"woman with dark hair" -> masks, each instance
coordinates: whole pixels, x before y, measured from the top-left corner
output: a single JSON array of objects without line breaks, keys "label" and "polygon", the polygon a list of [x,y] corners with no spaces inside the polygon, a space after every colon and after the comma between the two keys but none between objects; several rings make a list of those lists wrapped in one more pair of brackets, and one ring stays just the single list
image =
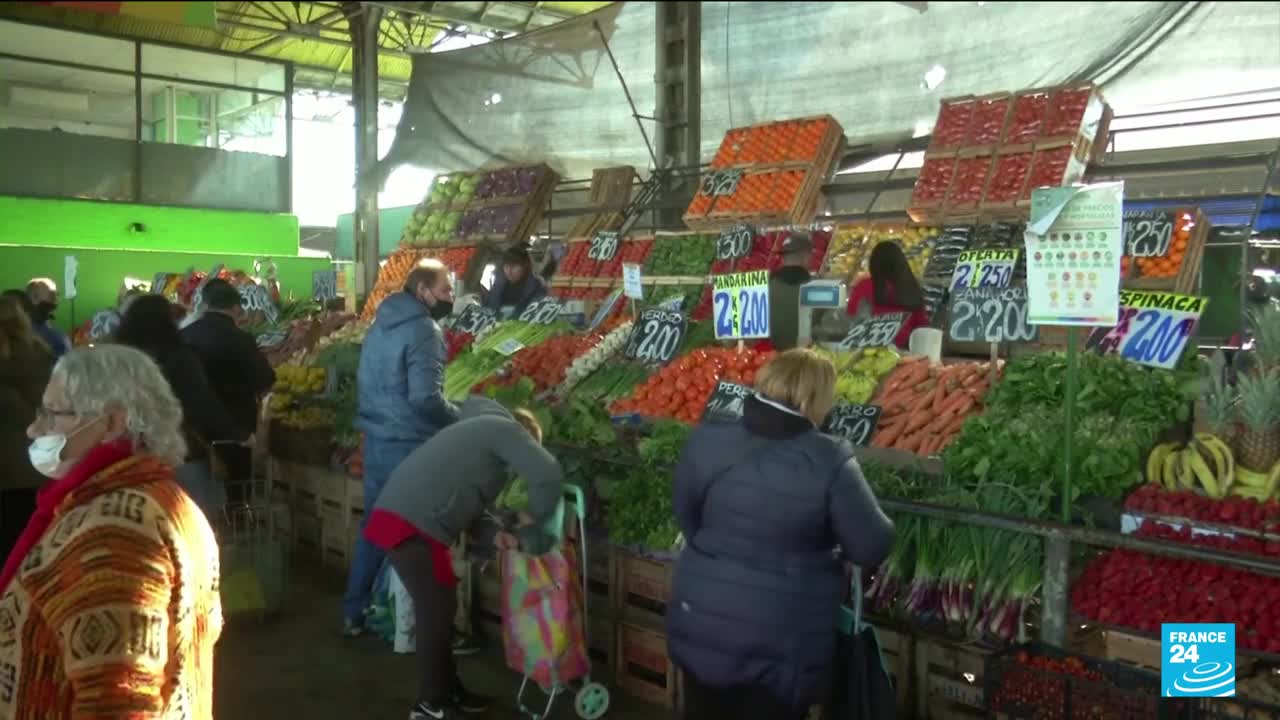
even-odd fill
[{"label": "woman with dark hair", "polygon": [[181,337],[170,302],[163,296],[148,294],[132,298],[126,306],[114,338],[117,343],[130,346],[147,353],[157,363],[181,406],[183,414],[183,430],[187,443],[186,463],[177,469],[177,481],[209,516],[222,507],[222,490],[213,482],[208,456],[208,445],[213,442],[244,442],[251,431],[237,425],[214,391],[195,352]]},{"label": "woman with dark hair", "polygon": [[928,317],[925,309],[924,294],[918,279],[914,276],[904,252],[898,244],[887,241],[879,243],[873,248],[869,260],[870,277],[860,280],[851,289],[848,304],[848,315],[855,316],[866,314],[873,316],[900,313],[906,314],[906,318],[899,333],[895,339],[895,345],[905,349],[913,329],[928,326]]},{"label": "woman with dark hair", "polygon": [[496,312],[511,307],[511,315],[517,315],[528,305],[546,296],[547,288],[545,281],[533,272],[532,259],[526,245],[515,245],[504,252],[501,259],[501,270],[484,299],[484,306]]},{"label": "woman with dark hair", "polygon": [[17,290],[16,294],[6,292],[0,300],[0,459],[6,471],[0,474],[0,553],[8,553],[36,507],[37,490],[43,483],[43,478],[33,467],[28,456],[26,427],[33,421],[40,407],[42,394],[52,371],[54,360],[51,350],[36,333],[31,323],[29,302],[25,293]]}]

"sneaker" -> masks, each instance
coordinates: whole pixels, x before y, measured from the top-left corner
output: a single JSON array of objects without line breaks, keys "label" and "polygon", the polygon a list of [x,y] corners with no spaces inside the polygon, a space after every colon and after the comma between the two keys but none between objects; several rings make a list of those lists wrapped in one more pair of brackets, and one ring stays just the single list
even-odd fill
[{"label": "sneaker", "polygon": [[454,656],[468,656],[476,654],[481,650],[479,642],[472,636],[459,634],[455,636],[452,645],[452,652]]},{"label": "sneaker", "polygon": [[434,705],[424,702],[418,702],[411,710],[409,717],[410,720],[451,720],[457,717],[451,709],[441,705]]},{"label": "sneaker", "polygon": [[362,636],[365,631],[363,623],[349,618],[343,618],[342,636],[348,638],[354,638]]},{"label": "sneaker", "polygon": [[450,694],[450,702],[453,708],[465,714],[479,714],[487,712],[491,705],[490,699],[471,692],[461,687]]}]

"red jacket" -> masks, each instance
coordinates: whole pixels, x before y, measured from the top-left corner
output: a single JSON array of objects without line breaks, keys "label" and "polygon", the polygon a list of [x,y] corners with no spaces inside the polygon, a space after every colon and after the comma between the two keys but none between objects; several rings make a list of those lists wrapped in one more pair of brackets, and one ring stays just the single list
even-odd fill
[{"label": "red jacket", "polygon": [[918,327],[928,327],[928,317],[923,307],[913,310],[902,306],[890,304],[882,305],[875,303],[874,296],[874,286],[871,278],[864,278],[856,283],[851,289],[847,309],[849,315],[856,315],[860,304],[864,301],[870,303],[872,316],[876,316],[901,312],[907,314],[907,318],[895,340],[896,346],[906,349],[912,331]]}]

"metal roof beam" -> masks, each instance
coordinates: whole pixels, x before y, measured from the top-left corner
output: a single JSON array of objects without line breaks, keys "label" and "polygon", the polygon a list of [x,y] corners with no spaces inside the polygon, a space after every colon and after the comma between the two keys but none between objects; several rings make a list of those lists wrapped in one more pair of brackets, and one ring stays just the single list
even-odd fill
[{"label": "metal roof beam", "polygon": [[[448,21],[467,25],[478,29],[514,33],[522,32],[529,28],[532,22],[509,21],[491,16],[482,18],[479,14],[458,11],[438,2],[431,4],[429,11],[419,7],[420,3],[411,3],[383,1],[381,2],[370,2],[366,4],[400,12],[426,15]],[[534,8],[534,13],[548,18],[553,22],[569,18],[574,16],[543,8]],[[492,2],[486,12],[491,12],[494,7],[518,7],[523,11],[528,11],[531,7],[507,2]]]}]

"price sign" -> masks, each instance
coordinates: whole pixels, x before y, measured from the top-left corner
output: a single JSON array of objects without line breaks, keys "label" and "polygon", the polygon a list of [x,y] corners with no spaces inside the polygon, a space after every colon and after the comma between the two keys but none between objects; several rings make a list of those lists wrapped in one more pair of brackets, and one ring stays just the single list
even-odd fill
[{"label": "price sign", "polygon": [[701,194],[714,197],[732,195],[737,191],[737,187],[743,176],[743,171],[738,169],[716,171],[703,177],[700,188]]},{"label": "price sign", "polygon": [[722,261],[736,260],[747,256],[751,251],[756,233],[754,228],[749,225],[740,224],[721,231],[716,246],[716,259]]},{"label": "price sign", "polygon": [[626,263],[622,265],[624,294],[629,298],[637,300],[643,299],[643,289],[641,279],[641,267],[637,264]]},{"label": "price sign", "polygon": [[335,270],[331,269],[325,270],[317,270],[312,272],[312,294],[313,298],[321,302],[325,302],[337,298],[337,274]]},{"label": "price sign", "polygon": [[1132,257],[1163,257],[1167,255],[1173,238],[1175,227],[1176,213],[1168,211],[1124,211],[1122,229],[1126,254]]},{"label": "price sign", "polygon": [[288,334],[286,331],[277,330],[267,332],[257,336],[256,341],[257,347],[264,350],[276,347],[283,343],[286,339]]},{"label": "price sign", "polygon": [[624,352],[626,358],[642,363],[666,365],[673,359],[681,346],[687,329],[687,322],[683,313],[651,308],[642,311],[639,318],[634,325]]},{"label": "price sign", "polygon": [[960,342],[984,342],[988,343],[1031,342],[1038,338],[1039,326],[1028,324],[1027,289],[1019,287],[1002,289],[990,288],[962,288],[952,292],[950,304],[948,333],[953,340]]},{"label": "price sign", "polygon": [[877,424],[882,411],[881,407],[873,405],[866,405],[847,403],[840,403],[833,408],[827,424],[826,432],[847,439],[855,446],[864,446],[868,444]]},{"label": "price sign", "polygon": [[855,323],[839,344],[841,350],[846,351],[871,347],[889,347],[895,345],[895,340],[907,318],[906,313],[893,313],[876,316],[866,317]]},{"label": "price sign", "polygon": [[481,334],[497,322],[497,316],[493,311],[478,304],[470,304],[453,320],[453,329],[459,332],[477,336]]},{"label": "price sign", "polygon": [[264,286],[250,283],[239,286],[238,291],[240,296],[242,309],[247,313],[262,312],[268,322],[274,323],[278,315],[278,309],[272,301],[270,294]]},{"label": "price sign", "polygon": [[715,338],[722,339],[768,338],[770,334],[770,315],[767,270],[713,276],[713,303],[715,322]]},{"label": "price sign", "polygon": [[1134,291],[1121,291],[1119,320],[1114,327],[1095,329],[1086,342],[1086,348],[1105,354],[1117,353],[1127,359],[1140,364],[1168,369],[1175,367],[1197,325],[1199,318],[1208,302],[1208,298],[1160,292]]},{"label": "price sign", "polygon": [[997,288],[1009,287],[1020,252],[1016,249],[1002,250],[991,250],[965,251],[959,254],[952,277],[951,286],[953,290],[966,287]]},{"label": "price sign", "polygon": [[721,380],[710,396],[705,406],[702,418],[704,422],[711,419],[733,421],[742,417],[744,400],[754,392],[751,388],[735,383]]},{"label": "price sign", "polygon": [[525,346],[518,340],[512,338],[504,341],[498,345],[495,349],[498,353],[508,357],[522,350]]},{"label": "price sign", "polygon": [[557,298],[548,295],[526,306],[518,317],[520,321],[546,325],[556,322],[559,318],[561,311],[561,303]]},{"label": "price sign", "polygon": [[587,255],[588,259],[600,262],[607,262],[613,259],[617,252],[620,244],[619,235],[616,231],[602,231],[594,235]]},{"label": "price sign", "polygon": [[613,311],[621,297],[623,292],[621,289],[614,289],[606,298],[597,309],[588,327],[592,330],[600,326],[606,318],[610,317]]},{"label": "price sign", "polygon": [[120,326],[121,316],[117,311],[110,309],[104,309],[96,313],[92,318],[88,335],[90,342],[97,342],[105,340],[111,337]]}]

